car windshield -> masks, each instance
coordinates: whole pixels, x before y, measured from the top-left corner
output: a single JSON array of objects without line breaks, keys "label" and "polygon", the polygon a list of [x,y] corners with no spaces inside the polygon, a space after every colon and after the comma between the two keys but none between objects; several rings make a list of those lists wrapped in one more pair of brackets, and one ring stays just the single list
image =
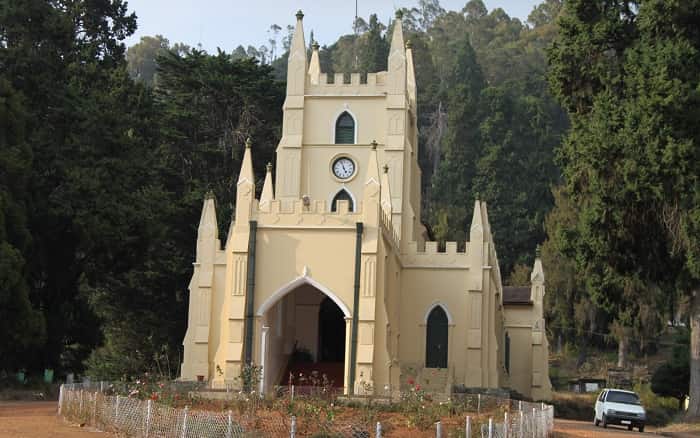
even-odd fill
[{"label": "car windshield", "polygon": [[627,404],[639,405],[640,403],[639,399],[637,395],[633,393],[616,391],[609,391],[608,395],[606,399],[607,402],[611,402]]}]

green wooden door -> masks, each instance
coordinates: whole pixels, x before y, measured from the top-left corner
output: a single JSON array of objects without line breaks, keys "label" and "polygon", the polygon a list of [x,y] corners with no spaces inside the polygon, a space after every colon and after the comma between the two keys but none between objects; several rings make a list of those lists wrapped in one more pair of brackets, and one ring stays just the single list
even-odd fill
[{"label": "green wooden door", "polygon": [[426,342],[426,368],[447,368],[448,346],[448,321],[446,313],[440,306],[436,306],[429,314],[427,325]]}]

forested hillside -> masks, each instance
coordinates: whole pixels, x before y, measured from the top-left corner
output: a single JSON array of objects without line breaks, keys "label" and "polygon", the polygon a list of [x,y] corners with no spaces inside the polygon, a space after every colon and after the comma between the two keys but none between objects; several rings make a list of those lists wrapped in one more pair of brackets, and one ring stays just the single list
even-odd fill
[{"label": "forested hillside", "polygon": [[[186,322],[187,290],[202,199],[209,190],[217,197],[220,234],[225,237],[235,198],[234,190],[245,138],[253,138],[256,175],[261,176],[279,140],[288,50],[293,29],[285,23],[270,25],[270,40],[259,47],[232,47],[214,54],[157,36],[147,37],[128,49],[122,43],[139,25],[122,0],[59,2],[17,0],[0,7],[0,304],[0,371],[55,369],[59,373],[75,371],[112,379],[152,371],[176,376]],[[697,139],[686,133],[662,151],[630,148],[630,144],[665,144],[673,132],[692,132],[695,100],[674,94],[691,110],[682,118],[682,109],[663,107],[662,91],[683,83],[688,96],[695,96],[684,80],[698,75],[697,64],[679,62],[697,57],[697,35],[672,23],[691,23],[693,14],[675,4],[663,8],[660,1],[633,2],[544,0],[523,23],[500,8],[488,11],[481,0],[469,0],[461,10],[446,11],[437,0],[418,0],[415,8],[401,9],[406,36],[413,49],[418,86],[419,162],[423,172],[423,220],[437,240],[466,240],[474,198],[486,200],[505,282],[526,285],[536,246],[541,243],[547,282],[548,333],[556,349],[567,344],[578,350],[619,345],[622,364],[628,353],[643,354],[651,348],[668,320],[688,320],[682,311],[697,283],[697,214],[697,170],[692,161]],[[373,72],[386,69],[392,21],[384,23],[375,15],[349,23],[355,31],[332,42],[307,38],[309,45],[319,43],[322,70],[327,73]],[[648,82],[656,67],[681,75]],[[643,119],[656,133],[635,129]]]}]

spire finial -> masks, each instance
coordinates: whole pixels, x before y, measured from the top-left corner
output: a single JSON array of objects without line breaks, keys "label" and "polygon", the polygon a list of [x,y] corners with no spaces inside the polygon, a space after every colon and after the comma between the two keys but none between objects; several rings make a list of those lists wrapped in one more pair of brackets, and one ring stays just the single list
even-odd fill
[{"label": "spire finial", "polygon": [[407,40],[405,44],[406,49],[412,49],[412,44],[411,40]]},{"label": "spire finial", "polygon": [[318,42],[317,41],[313,41],[312,45],[312,49],[315,51],[319,50],[320,46]]},{"label": "spire finial", "polygon": [[299,9],[295,15],[296,15],[297,20],[302,20],[304,16],[304,15],[301,9]]},{"label": "spire finial", "polygon": [[205,195],[205,199],[207,200],[211,199],[215,199],[215,196],[213,190],[209,189],[206,193]]},{"label": "spire finial", "polygon": [[378,143],[374,139],[371,143],[371,148],[372,150],[376,150]]},{"label": "spire finial", "polygon": [[538,244],[535,251],[536,258],[541,258],[541,246],[542,245]]},{"label": "spire finial", "polygon": [[395,13],[396,20],[397,19],[402,19],[403,15],[403,11],[401,9],[397,9]]},{"label": "spire finial", "polygon": [[245,142],[245,145],[246,149],[250,149],[252,145],[252,139],[249,137],[248,137]]},{"label": "spire finial", "polygon": [[385,164],[383,167],[384,173],[388,173],[389,168],[388,164]]},{"label": "spire finial", "polygon": [[269,161],[266,165],[266,172],[270,173],[272,170],[272,163],[270,162]]}]

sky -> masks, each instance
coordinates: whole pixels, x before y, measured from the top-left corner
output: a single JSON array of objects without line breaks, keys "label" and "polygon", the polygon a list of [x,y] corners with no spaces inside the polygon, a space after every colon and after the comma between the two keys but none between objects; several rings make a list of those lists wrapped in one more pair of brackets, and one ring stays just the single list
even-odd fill
[{"label": "sky", "polygon": [[[310,30],[314,30],[314,37],[321,45],[334,43],[339,36],[352,32],[352,25],[355,12],[355,1],[350,0],[135,0],[128,0],[128,7],[138,16],[138,28],[135,34],[126,40],[127,47],[137,43],[142,36],[161,34],[172,44],[180,42],[192,46],[200,45],[210,53],[215,52],[217,47],[229,52],[239,45],[258,47],[267,43],[270,25],[279,24],[285,34],[287,25],[295,24],[294,15],[299,8],[304,11],[305,38],[308,43]],[[387,23],[398,7],[415,7],[418,0],[358,0],[358,15],[366,19],[375,12],[383,23]],[[525,20],[530,12],[542,0],[483,0],[489,11],[499,7],[504,9],[508,15]],[[461,10],[468,0],[441,0],[442,7],[448,10]]]}]

